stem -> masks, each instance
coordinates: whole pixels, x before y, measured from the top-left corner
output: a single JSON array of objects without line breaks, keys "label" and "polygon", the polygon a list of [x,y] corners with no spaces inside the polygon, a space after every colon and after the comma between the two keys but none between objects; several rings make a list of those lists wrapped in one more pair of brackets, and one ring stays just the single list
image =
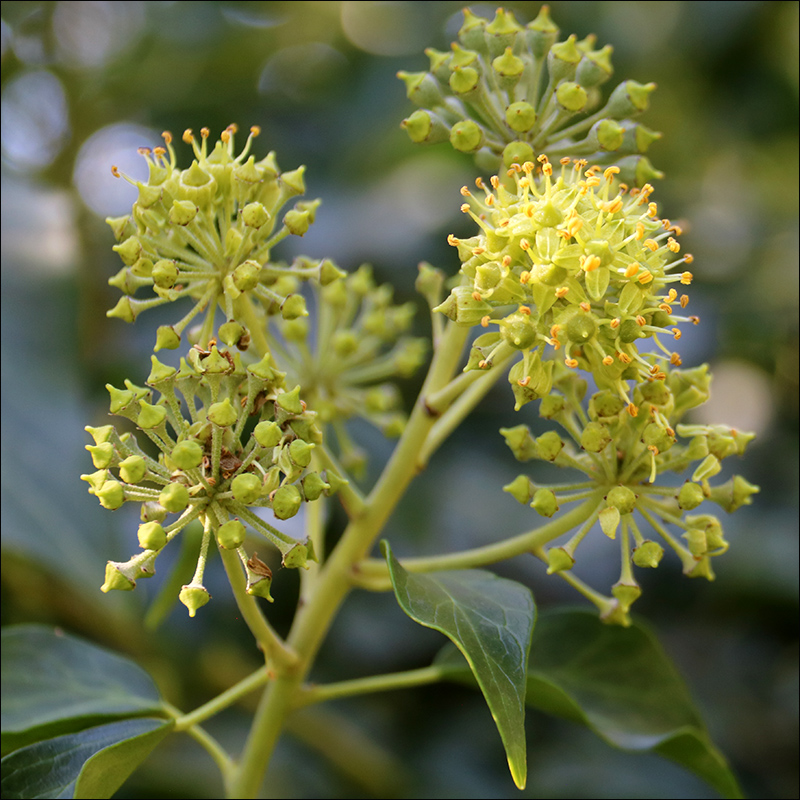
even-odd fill
[{"label": "stem", "polygon": [[289,648],[277,634],[266,619],[256,599],[246,592],[246,582],[240,566],[239,558],[236,552],[218,548],[239,609],[245,622],[264,653],[265,658],[274,660],[277,665],[290,666],[297,662],[297,654]]},{"label": "stem", "polygon": [[259,668],[216,697],[187,714],[179,714],[176,719],[175,731],[183,731],[195,726],[230,706],[251,692],[265,684],[269,679],[269,674],[265,666]]},{"label": "stem", "polygon": [[[473,568],[502,561],[535,550],[583,523],[593,515],[605,490],[597,490],[585,503],[535,529],[497,543],[459,552],[435,556],[403,559],[402,566],[410,572],[429,572]],[[382,559],[365,559],[354,567],[354,582],[361,587],[376,591],[391,590],[387,564]]]},{"label": "stem", "polygon": [[419,401],[415,406],[405,430],[380,478],[367,499],[362,515],[350,522],[319,576],[313,596],[298,611],[286,644],[301,658],[293,673],[281,675],[268,685],[262,697],[242,755],[239,770],[230,787],[231,796],[242,798],[254,797],[257,793],[264,773],[294,696],[311,665],[318,649],[342,601],[352,587],[350,576],[352,565],[363,558],[377,536],[417,470],[418,455],[435,420],[425,407],[424,398],[448,382],[456,369],[468,331],[451,323],[447,328],[433,359]]},{"label": "stem", "polygon": [[317,685],[302,688],[295,700],[294,707],[298,708],[313,704],[361,694],[405,688],[437,682],[444,678],[450,670],[441,666],[434,665],[424,668],[357,679],[343,681],[324,685]]}]

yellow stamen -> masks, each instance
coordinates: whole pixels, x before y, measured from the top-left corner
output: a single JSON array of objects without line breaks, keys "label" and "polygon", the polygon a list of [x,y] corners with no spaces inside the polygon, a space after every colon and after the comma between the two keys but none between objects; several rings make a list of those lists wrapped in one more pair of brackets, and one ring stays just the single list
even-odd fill
[{"label": "yellow stamen", "polygon": [[649,270],[646,270],[640,274],[637,279],[640,283],[644,285],[652,281],[653,277]]},{"label": "yellow stamen", "polygon": [[618,166],[611,166],[605,169],[603,174],[605,179],[610,182],[615,174],[619,174],[621,170]]},{"label": "yellow stamen", "polygon": [[671,328],[675,340],[679,340],[681,338],[682,334],[679,328]]},{"label": "yellow stamen", "polygon": [[693,274],[687,271],[682,273],[680,283],[686,285],[690,285],[693,279]]},{"label": "yellow stamen", "polygon": [[644,246],[654,252],[658,249],[658,243],[652,239],[648,239],[643,242]]},{"label": "yellow stamen", "polygon": [[567,367],[571,368],[575,368],[578,366],[578,362],[576,359],[570,358],[569,357],[565,359],[564,363],[565,363]]},{"label": "yellow stamen", "polygon": [[634,403],[629,403],[627,407],[628,414],[632,417],[637,417],[639,409]]},{"label": "yellow stamen", "polygon": [[684,308],[688,305],[689,301],[689,296],[685,294],[683,294],[680,298],[680,304],[682,308]]},{"label": "yellow stamen", "polygon": [[491,318],[489,315],[485,315],[485,316],[481,318],[480,323],[482,327],[488,327],[489,321],[490,323]]},{"label": "yellow stamen", "polygon": [[560,287],[555,290],[556,297],[560,299],[566,296],[569,291],[569,287]]},{"label": "yellow stamen", "polygon": [[669,237],[667,243],[668,248],[671,252],[676,253],[680,251],[680,245],[673,237]]},{"label": "yellow stamen", "polygon": [[626,268],[625,273],[624,272],[625,277],[629,278],[633,277],[639,272],[640,266],[636,261]]},{"label": "yellow stamen", "polygon": [[581,257],[580,264],[585,272],[591,272],[601,266],[602,260],[596,255],[590,255]]},{"label": "yellow stamen", "polygon": [[645,326],[646,324],[646,318],[641,315],[637,315],[636,318],[636,323],[641,327]]},{"label": "yellow stamen", "polygon": [[531,277],[531,273],[527,271],[524,271],[520,274],[519,279],[521,284],[524,285],[528,283]]},{"label": "yellow stamen", "polygon": [[613,357],[607,355],[602,359],[602,363],[607,366],[609,366],[614,363],[613,362]]}]

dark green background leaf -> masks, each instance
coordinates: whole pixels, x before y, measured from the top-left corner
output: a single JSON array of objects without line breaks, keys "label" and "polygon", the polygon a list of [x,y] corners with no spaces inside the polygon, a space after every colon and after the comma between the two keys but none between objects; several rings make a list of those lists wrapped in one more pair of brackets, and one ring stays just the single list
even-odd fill
[{"label": "dark green background leaf", "polygon": [[2,759],[2,796],[8,800],[19,798],[108,798],[116,791],[133,771],[169,732],[174,724],[172,720],[142,718],[119,721],[42,741],[16,751]]},{"label": "dark green background leaf", "polygon": [[4,753],[35,741],[68,732],[73,732],[104,720],[137,715],[163,713],[158,690],[149,675],[131,661],[87,642],[43,626],[26,625],[9,627],[2,630],[2,743]]},{"label": "dark green background leaf", "polygon": [[[628,628],[604,625],[591,610],[565,609],[540,614],[531,645],[526,702],[542,711],[585,725],[608,743],[621,749],[636,752],[652,751],[677,763],[705,780],[725,797],[738,798],[743,796],[737,782],[724,757],[714,746],[677,670],[652,633],[637,621]],[[451,676],[457,680],[471,679],[462,658],[453,648],[447,647],[437,656],[436,663],[453,670]]]},{"label": "dark green background leaf", "polygon": [[519,788],[524,788],[527,776],[524,720],[525,678],[529,647],[537,612],[532,595],[526,587],[483,570],[467,570],[425,574],[408,573],[393,556],[388,541],[382,545],[396,596],[402,609],[413,619],[424,626],[436,629],[448,636],[464,654],[486,699],[505,747],[512,777]]}]

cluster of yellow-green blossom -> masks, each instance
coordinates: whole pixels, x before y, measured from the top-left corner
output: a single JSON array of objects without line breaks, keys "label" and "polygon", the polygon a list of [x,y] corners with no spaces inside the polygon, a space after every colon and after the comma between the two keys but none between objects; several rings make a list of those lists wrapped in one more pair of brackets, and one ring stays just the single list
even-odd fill
[{"label": "cluster of yellow-green blossom", "polygon": [[[708,500],[730,513],[751,502],[751,495],[760,490],[738,474],[714,487],[709,480],[721,472],[723,458],[743,454],[753,435],[722,425],[687,425],[679,422],[686,412],[708,400],[711,378],[706,365],[692,369],[671,368],[665,380],[645,380],[635,384],[632,393],[640,414],[631,417],[623,400],[613,390],[600,390],[584,404],[587,382],[565,366],[557,364],[553,391],[540,401],[539,414],[558,423],[568,435],[566,440],[554,430],[534,438],[526,424],[500,430],[518,461],[542,460],[583,472],[586,480],[556,484],[535,483],[523,474],[504,489],[545,517],[552,517],[567,504],[591,499],[583,523],[562,545],[550,547],[543,555],[549,564],[548,573],[560,573],[599,606],[604,620],[629,625],[628,610],[641,593],[631,567],[655,568],[665,552],[661,544],[644,536],[639,526],[643,520],[679,558],[686,576],[714,579],[710,559],[728,550],[720,520],[712,514],[700,512],[699,507]],[[604,597],[571,574],[577,546],[596,523],[612,541],[620,530],[621,576],[611,589],[611,597]],[[656,485],[657,477],[667,472],[683,473],[691,469],[690,477],[681,485]]]},{"label": "cluster of yellow-green blossom", "polygon": [[[242,152],[235,156],[234,143],[235,125],[230,125],[208,152],[209,129],[202,129],[200,145],[189,129],[182,138],[193,147],[195,158],[188,169],[178,169],[170,133],[164,132],[165,147],[139,149],[150,167],[147,183],[130,180],[140,191],[130,215],[107,220],[118,242],[114,248],[125,265],[109,282],[125,293],[108,315],[132,322],[144,310],[189,296],[194,302],[188,313],[175,324],[158,327],[155,350],[179,348],[183,332],[199,313],[206,311],[198,341],[205,346],[214,335],[215,314],[219,306],[228,320],[219,330],[220,340],[245,350],[251,340],[241,312],[246,303],[256,301],[267,315],[279,314],[287,320],[307,315],[304,296],[298,292],[298,279],[314,278],[325,286],[345,275],[331,261],[305,262],[295,267],[269,261],[273,247],[290,234],[303,236],[314,221],[319,201],[299,202],[279,219],[281,209],[290,199],[305,192],[304,167],[281,173],[273,153],[258,161],[248,152],[260,129],[253,127]],[[150,287],[155,296],[140,299],[133,296],[141,287]]]},{"label": "cluster of yellow-green blossom", "polygon": [[594,163],[619,165],[626,181],[640,185],[661,175],[642,154],[662,135],[633,120],[646,109],[655,84],[642,84],[629,80],[619,83],[602,106],[602,85],[612,77],[611,45],[595,50],[596,37],[589,36],[579,42],[574,35],[559,43],[559,30],[550,18],[548,5],[542,7],[537,17],[523,28],[510,11],[499,8],[492,22],[464,8],[464,22],[450,52],[426,49],[430,62],[429,72],[397,73],[406,85],[408,97],[420,108],[402,123],[413,142],[421,143],[449,141],[456,150],[473,154],[480,169],[491,172],[533,159],[535,153],[546,152],[551,156],[585,156]]},{"label": "cluster of yellow-green blossom", "polygon": [[329,424],[336,437],[342,466],[357,473],[363,464],[363,451],[352,442],[345,427],[345,421],[358,415],[379,428],[386,436],[397,437],[402,433],[406,420],[399,388],[390,380],[396,377],[408,377],[416,371],[427,356],[428,344],[426,339],[407,335],[416,309],[413,303],[393,304],[393,288],[389,284],[376,285],[369,265],[362,265],[357,271],[327,286],[313,286],[314,307],[313,326],[307,318],[274,321],[281,337],[274,339],[271,347],[292,380],[302,385],[304,398],[317,413],[320,423]]},{"label": "cluster of yellow-green blossom", "polygon": [[[689,302],[688,295],[678,292],[693,281],[685,266],[693,260],[689,254],[680,254],[679,228],[658,215],[650,184],[637,191],[619,183],[615,166],[601,171],[582,160],[565,159],[555,168],[544,155],[537,161],[513,166],[506,175],[492,177],[489,187],[479,178],[477,195],[464,186],[461,193],[469,199],[461,208],[475,220],[480,233],[464,240],[449,236],[461,259],[461,280],[438,309],[460,325],[499,326],[475,341],[470,368],[490,368],[494,351],[503,343],[523,353],[523,359],[513,367],[509,377],[516,397],[516,408],[551,391],[554,362],[544,357],[547,346],[559,352],[566,366],[590,371],[599,387],[618,393],[634,416],[637,412],[627,388],[627,380],[662,379],[668,365],[680,365],[680,357],[662,342],[680,338],[679,323],[698,319],[680,314]],[[643,341],[656,344],[657,352],[642,355],[637,344]]]},{"label": "cluster of yellow-green blossom", "polygon": [[[271,599],[269,568],[245,550],[246,526],[280,550],[284,567],[299,567],[315,557],[310,542],[297,541],[260,517],[252,508],[268,508],[279,521],[295,516],[303,503],[337,491],[343,480],[331,470],[316,471],[312,465],[313,450],[323,439],[315,417],[300,397],[300,386],[286,392],[283,372],[278,371],[269,355],[245,368],[239,355],[212,345],[208,351],[195,346],[177,369],[163,364],[154,356],[146,388],[127,382],[124,390],[108,385],[111,413],[131,420],[159,451],[157,460],[148,455],[129,432],[120,435],[112,424],[88,429],[95,443],[87,446],[97,472],[82,476],[103,506],[114,511],[128,501],[141,504],[141,522],[138,535],[142,552],[126,562],[108,562],[103,591],[133,589],[138,578],[153,576],[157,554],[191,522],[200,518],[206,528],[194,578],[179,594],[191,615],[211,597],[201,582],[212,535],[220,548],[238,551],[251,593]],[[178,515],[174,522],[164,522],[169,515]]]}]

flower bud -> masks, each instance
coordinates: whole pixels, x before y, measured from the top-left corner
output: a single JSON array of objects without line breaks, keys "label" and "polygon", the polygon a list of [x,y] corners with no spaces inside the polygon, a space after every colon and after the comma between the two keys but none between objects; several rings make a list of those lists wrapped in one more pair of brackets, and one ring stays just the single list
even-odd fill
[{"label": "flower bud", "polygon": [[316,500],[324,493],[328,493],[331,488],[330,484],[324,481],[322,477],[317,472],[311,472],[304,476],[301,482],[304,496],[307,501],[312,501]]},{"label": "flower bud", "polygon": [[480,127],[473,120],[464,120],[455,124],[451,129],[449,138],[452,146],[460,152],[472,153],[478,150],[483,143],[484,135]]},{"label": "flower bud", "polygon": [[526,475],[519,475],[515,480],[503,487],[503,491],[507,492],[513,496],[520,504],[528,504],[532,499],[535,486]]},{"label": "flower bud", "polygon": [[273,421],[262,421],[256,425],[253,434],[257,441],[262,447],[269,448],[277,446],[283,437],[283,433],[279,425]]},{"label": "flower bud", "polygon": [[626,614],[632,604],[641,594],[641,587],[631,578],[626,581],[620,580],[612,586],[612,594],[619,602],[622,612]]},{"label": "flower bud", "polygon": [[677,498],[679,507],[684,510],[692,510],[702,504],[706,498],[701,487],[698,484],[687,481],[683,485],[680,490]]},{"label": "flower bud", "polygon": [[603,112],[614,119],[620,120],[645,111],[649,105],[649,96],[656,88],[656,84],[650,83],[644,85],[633,80],[628,80],[619,84],[613,91]]},{"label": "flower bud", "polygon": [[496,73],[503,79],[513,79],[509,85],[507,81],[503,84],[513,86],[521,77],[525,67],[523,60],[513,54],[511,47],[507,47],[502,55],[493,59],[492,66]]},{"label": "flower bud", "polygon": [[238,520],[230,520],[220,526],[216,532],[216,536],[219,546],[224,549],[233,550],[237,549],[243,544],[246,534],[245,526]]},{"label": "flower bud", "polygon": [[589,422],[581,433],[581,447],[588,452],[599,453],[613,440],[606,426],[598,422]]},{"label": "flower bud", "polygon": [[157,327],[156,344],[154,348],[156,352],[163,349],[177,349],[180,345],[181,339],[180,334],[177,333],[172,326],[165,325]]},{"label": "flower bud", "polygon": [[191,439],[179,442],[173,449],[170,458],[179,469],[186,470],[196,469],[201,464],[204,452],[203,448],[198,441]]},{"label": "flower bud", "polygon": [[577,46],[575,35],[571,35],[566,41],[553,44],[548,53],[547,62],[551,83],[557,84],[563,81],[571,81],[575,75],[578,63],[581,61],[583,54]]},{"label": "flower bud", "polygon": [[167,541],[167,536],[162,526],[157,521],[152,521],[139,526],[138,533],[138,539],[140,547],[147,550],[159,550],[163,548]]},{"label": "flower bud", "polygon": [[111,465],[116,454],[113,445],[109,442],[102,442],[101,444],[95,445],[86,445],[85,447],[91,454],[93,465],[98,469],[104,470]]},{"label": "flower bud", "polygon": [[238,345],[243,336],[246,334],[245,328],[237,322],[233,321],[228,321],[220,326],[218,332],[219,337],[224,343],[230,347]]},{"label": "flower bud", "polygon": [[522,101],[513,103],[509,105],[506,111],[505,118],[507,123],[512,130],[518,133],[524,133],[528,131],[535,125],[537,117],[534,108],[527,102]]},{"label": "flower bud", "polygon": [[716,503],[726,511],[731,513],[744,505],[748,505],[752,503],[751,495],[759,492],[761,488],[750,483],[740,475],[735,475],[722,485],[711,488],[709,499]]},{"label": "flower bud", "polygon": [[189,200],[174,200],[171,208],[169,212],[169,220],[172,224],[180,226],[186,226],[194,220],[199,210],[195,203]]},{"label": "flower bud", "polygon": [[142,247],[137,237],[131,236],[120,244],[113,246],[112,250],[118,253],[124,264],[129,267],[134,265],[141,256],[142,251]]},{"label": "flower bud", "polygon": [[139,403],[141,410],[137,417],[136,424],[143,429],[151,429],[156,428],[163,424],[167,416],[167,411],[165,407],[160,405],[152,405],[141,399]]},{"label": "flower bud", "polygon": [[564,442],[555,431],[548,431],[536,438],[535,442],[536,448],[536,457],[551,462],[555,461],[564,446]]},{"label": "flower bud", "polygon": [[559,572],[571,570],[575,562],[575,558],[562,547],[548,548],[547,555],[548,565],[547,574],[550,575]]},{"label": "flower bud", "polygon": [[125,483],[132,484],[137,484],[144,478],[148,471],[146,462],[144,458],[138,455],[131,455],[119,463],[119,472],[120,476]]},{"label": "flower bud", "polygon": [[598,51],[586,52],[578,66],[576,73],[576,79],[583,87],[590,88],[601,85],[610,78],[613,73],[613,68],[611,62],[612,47],[608,45]]},{"label": "flower bud", "polygon": [[165,260],[161,259],[153,266],[152,275],[154,284],[160,288],[166,289],[170,289],[176,284],[179,274],[178,268],[174,261]]},{"label": "flower bud", "polygon": [[133,570],[128,563],[108,561],[106,567],[105,576],[105,580],[100,590],[105,593],[113,590],[131,591],[135,588],[136,582],[133,576]]},{"label": "flower bud", "polygon": [[687,545],[690,552],[695,559],[699,559],[707,553],[708,548],[705,530],[698,528],[688,528],[681,536],[687,540]]},{"label": "flower bud", "polygon": [[399,71],[397,75],[406,85],[407,96],[413,103],[421,108],[429,108],[444,104],[444,99],[439,85],[430,73],[424,72],[409,73],[404,71]]},{"label": "flower bud", "polygon": [[284,320],[291,320],[300,317],[308,316],[305,299],[301,294],[290,294],[284,301],[281,306],[281,315]]},{"label": "flower bud", "polygon": [[537,453],[536,443],[531,434],[528,425],[519,425],[512,428],[501,428],[499,432],[505,439],[508,446],[511,450],[517,460],[522,462],[527,461],[535,457]]},{"label": "flower bud", "polygon": [[289,568],[300,568],[309,569],[307,562],[309,560],[316,560],[310,552],[308,546],[297,542],[290,550],[283,554],[282,561],[282,566]]},{"label": "flower bud", "polygon": [[205,587],[199,584],[192,583],[188,585],[184,585],[179,594],[179,600],[187,607],[190,617],[194,617],[197,610],[209,602],[212,597]]},{"label": "flower bud", "polygon": [[261,496],[262,488],[262,483],[260,478],[256,475],[252,473],[243,473],[234,477],[231,483],[231,490],[236,500],[246,505],[252,504]]},{"label": "flower bud", "polygon": [[236,289],[242,292],[251,290],[258,285],[259,276],[262,269],[261,265],[257,262],[252,260],[248,260],[236,267],[231,274],[232,281]]},{"label": "flower bud", "polygon": [[288,519],[296,515],[302,503],[302,498],[299,489],[293,485],[286,485],[278,488],[272,496],[272,504],[273,512],[278,519]]},{"label": "flower bud", "polygon": [[566,404],[565,398],[559,394],[551,394],[541,399],[539,410],[539,414],[542,418],[549,419],[553,419],[565,410]]},{"label": "flower bud", "polygon": [[117,481],[113,480],[105,480],[101,487],[95,491],[95,493],[103,507],[111,510],[115,510],[122,506],[125,500],[123,485]]},{"label": "flower bud", "polygon": [[577,83],[566,81],[559,85],[556,91],[556,99],[560,107],[564,110],[573,113],[579,113],[586,107],[588,100],[588,96],[586,90]]},{"label": "flower bud", "polygon": [[644,568],[653,568],[657,567],[664,554],[663,547],[656,542],[649,540],[644,540],[641,545],[634,550],[632,556],[632,561],[636,566]]},{"label": "flower bud", "polygon": [[541,516],[552,517],[559,509],[555,494],[549,489],[539,488],[534,494],[530,507],[535,509]]},{"label": "flower bud", "polygon": [[170,513],[178,513],[183,511],[189,503],[190,498],[188,488],[182,484],[175,482],[171,482],[161,492],[158,499],[159,503]]},{"label": "flower bud", "polygon": [[599,512],[599,519],[602,530],[610,539],[614,540],[616,536],[616,532],[620,521],[620,511],[615,507],[608,507]]},{"label": "flower bud", "polygon": [[298,385],[289,392],[283,392],[278,395],[275,402],[278,407],[290,415],[298,415],[304,412],[304,406],[299,396],[300,392],[300,386]]},{"label": "flower bud", "polygon": [[248,227],[259,229],[269,221],[270,215],[266,208],[260,202],[255,202],[245,205],[241,212],[243,222]]},{"label": "flower bud", "polygon": [[474,290],[467,286],[456,286],[444,302],[432,310],[443,313],[458,324],[464,326],[473,326],[479,323],[483,317],[491,313],[492,309],[486,302],[473,296]]},{"label": "flower bud", "polygon": [[126,296],[122,296],[113,308],[106,312],[106,316],[110,318],[119,318],[126,322],[131,323],[135,321],[137,314],[134,303],[137,302]]},{"label": "flower bud", "polygon": [[502,156],[504,166],[510,168],[515,164],[522,164],[528,161],[533,161],[535,156],[534,151],[531,145],[525,142],[511,142],[504,148]]},{"label": "flower bud", "polygon": [[226,397],[223,401],[215,403],[209,407],[207,417],[209,421],[220,427],[230,427],[234,425],[238,418],[238,413],[231,403],[230,399]]},{"label": "flower bud", "polygon": [[629,487],[623,486],[618,486],[611,489],[606,497],[607,506],[616,508],[621,515],[632,513],[636,505],[636,495]]}]

